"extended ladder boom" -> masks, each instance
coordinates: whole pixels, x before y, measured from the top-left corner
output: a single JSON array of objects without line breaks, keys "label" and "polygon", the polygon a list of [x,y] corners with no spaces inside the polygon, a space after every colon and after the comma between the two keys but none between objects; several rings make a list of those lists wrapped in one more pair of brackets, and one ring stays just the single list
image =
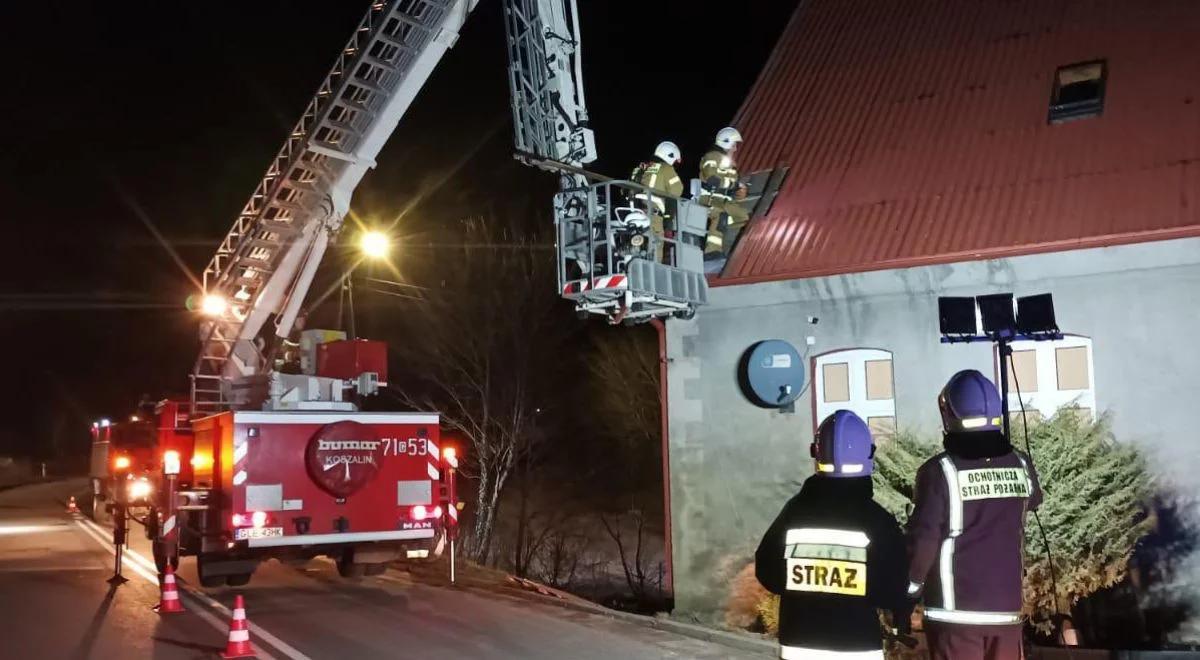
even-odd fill
[{"label": "extended ladder boom", "polygon": [[516,148],[519,156],[528,163],[554,170],[552,161],[577,168],[594,161],[597,157],[593,131],[589,127],[582,81],[581,40],[576,0],[505,0],[504,9],[509,61],[509,78]]},{"label": "extended ladder boom", "polygon": [[479,0],[381,0],[372,3],[367,12],[203,273],[204,294],[222,297],[226,303],[224,311],[202,327],[202,348],[194,367],[192,381],[193,412],[215,412],[228,407],[221,384],[270,369],[254,342],[271,316],[275,315],[275,336],[288,336],[331,238],[340,230],[354,191],[445,51],[455,44],[459,30]]},{"label": "extended ladder boom", "polygon": [[[517,155],[525,163],[555,172],[560,175],[560,190],[553,202],[557,235],[558,287],[563,296],[575,302],[577,311],[606,315],[610,321],[639,322],[666,316],[689,318],[708,299],[702,252],[707,223],[707,211],[691,200],[667,200],[639,185],[627,182],[590,183],[581,167],[597,159],[595,139],[589,124],[583,88],[579,15],[576,0],[505,0],[504,8],[508,52],[510,93]],[[632,122],[651,113],[646,95],[630,96],[629,118]],[[666,225],[659,208],[670,209],[670,226],[651,233],[653,216]],[[656,255],[666,254],[665,264]]]}]

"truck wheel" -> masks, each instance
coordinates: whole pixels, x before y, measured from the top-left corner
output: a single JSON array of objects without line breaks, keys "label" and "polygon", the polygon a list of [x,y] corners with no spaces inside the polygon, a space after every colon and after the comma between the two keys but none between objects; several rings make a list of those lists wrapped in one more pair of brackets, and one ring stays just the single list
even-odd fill
[{"label": "truck wheel", "polygon": [[364,564],[365,569],[365,576],[377,576],[385,573],[387,568],[387,564],[383,562],[378,563]]},{"label": "truck wheel", "polygon": [[245,586],[251,580],[252,574],[250,573],[228,575],[226,581],[229,587],[238,587]]},{"label": "truck wheel", "polygon": [[361,564],[353,563],[352,557],[345,557],[337,562],[337,567],[339,575],[344,578],[355,579],[363,577],[366,572],[367,564]]},{"label": "truck wheel", "polygon": [[197,571],[200,583],[203,587],[210,588],[214,588],[224,586],[227,580],[227,575],[210,575],[208,568],[209,561],[206,557],[200,556],[197,559]]}]

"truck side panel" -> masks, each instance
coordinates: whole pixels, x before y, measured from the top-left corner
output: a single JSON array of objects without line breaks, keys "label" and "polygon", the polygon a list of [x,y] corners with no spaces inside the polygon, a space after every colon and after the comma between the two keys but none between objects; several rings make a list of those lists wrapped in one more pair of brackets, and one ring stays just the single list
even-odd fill
[{"label": "truck side panel", "polygon": [[[440,435],[437,415],[421,414],[339,412],[236,412],[232,434],[223,440],[220,455],[222,486],[229,485],[231,514],[267,513],[264,526],[273,536],[248,538],[249,547],[429,539],[435,537],[435,521],[414,519],[413,507],[420,505],[432,509],[437,496]],[[348,422],[364,425],[367,441],[326,441],[318,446],[336,449],[314,459],[307,456],[332,425]],[[361,479],[358,489],[341,497],[316,482],[312,471],[335,471],[334,478]],[[233,535],[233,524],[226,519],[223,523]],[[341,455],[336,447],[351,447]],[[315,469],[310,460],[323,466]]]}]

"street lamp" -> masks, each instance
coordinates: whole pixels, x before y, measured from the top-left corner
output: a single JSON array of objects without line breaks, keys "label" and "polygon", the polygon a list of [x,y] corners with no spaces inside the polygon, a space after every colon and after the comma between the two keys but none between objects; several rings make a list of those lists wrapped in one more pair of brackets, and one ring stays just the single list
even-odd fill
[{"label": "street lamp", "polygon": [[[391,248],[391,238],[386,233],[375,230],[365,230],[360,234],[358,247],[364,259],[377,261],[386,259]],[[349,334],[351,339],[357,339],[353,295],[352,272],[362,261],[355,262],[345,273],[342,278],[338,317],[338,325],[342,326],[343,310],[344,305],[349,308]]]},{"label": "street lamp", "polygon": [[372,259],[381,259],[386,257],[390,249],[390,238],[384,233],[377,231],[366,231],[361,235],[359,243],[360,249],[365,256]]}]

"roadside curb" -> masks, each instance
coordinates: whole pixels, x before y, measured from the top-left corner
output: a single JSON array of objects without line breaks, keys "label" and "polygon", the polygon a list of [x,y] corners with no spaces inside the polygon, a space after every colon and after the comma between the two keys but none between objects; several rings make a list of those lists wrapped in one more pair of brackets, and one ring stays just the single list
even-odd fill
[{"label": "roadside curb", "polygon": [[[723,631],[698,625],[680,622],[665,618],[640,615],[611,609],[592,603],[584,604],[517,588],[499,589],[500,594],[509,595],[532,602],[550,605],[583,613],[607,617],[645,627],[652,628],[704,641],[720,644],[727,647],[771,657],[775,657],[777,653],[777,646],[775,642],[759,636]],[[497,590],[471,586],[461,587],[474,592],[496,595]]]}]

